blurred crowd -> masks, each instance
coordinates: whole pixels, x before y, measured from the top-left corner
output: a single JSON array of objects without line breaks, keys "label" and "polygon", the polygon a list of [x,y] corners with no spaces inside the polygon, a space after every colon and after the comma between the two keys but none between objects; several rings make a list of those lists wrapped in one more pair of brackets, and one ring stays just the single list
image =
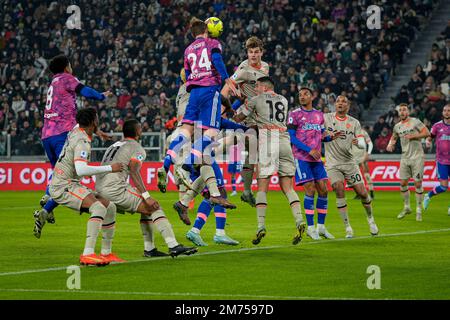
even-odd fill
[{"label": "blurred crowd", "polygon": [[[397,95],[392,99],[394,104],[388,113],[380,117],[373,127],[370,132],[375,148],[375,152],[385,153],[387,145],[392,134],[393,126],[400,121],[398,113],[398,105],[401,103],[407,103],[411,109],[410,116],[419,118],[430,130],[432,125],[441,120],[443,107],[449,102],[450,94],[449,88],[450,78],[450,19],[446,28],[437,38],[431,49],[428,62],[424,68],[422,65],[417,65],[415,71],[407,84],[403,85]],[[396,151],[399,152],[399,144],[397,144]],[[428,152],[435,152],[434,147]]]},{"label": "blurred crowd", "polygon": [[[224,33],[220,38],[224,48],[224,59],[230,75],[246,56],[243,44],[248,37],[255,35],[261,38],[265,45],[264,60],[268,62],[279,92],[287,97],[292,108],[296,107],[298,87],[306,85],[314,90],[314,106],[326,112],[333,111],[336,95],[345,94],[352,99],[350,114],[360,119],[362,110],[369,108],[371,100],[385,89],[391,76],[409,51],[409,46],[429,16],[437,0],[398,1],[366,0],[355,1],[271,0],[249,1],[219,0],[170,0],[151,1],[77,0],[81,16],[81,29],[69,29],[65,22],[71,14],[65,11],[74,1],[40,1],[6,0],[0,3],[0,132],[10,134],[12,143],[12,155],[43,154],[40,138],[47,87],[52,77],[47,70],[48,60],[62,51],[70,58],[75,76],[84,83],[100,91],[110,90],[116,95],[102,102],[94,102],[79,98],[78,106],[96,106],[99,111],[101,127],[104,131],[120,132],[125,119],[135,117],[142,123],[145,132],[158,132],[166,130],[165,124],[176,115],[175,99],[180,83],[179,72],[183,64],[183,50],[192,40],[188,32],[188,23],[193,14],[202,19],[217,15],[224,23]],[[408,85],[408,89],[419,111],[423,110],[421,97],[427,90],[415,91],[428,84],[434,93],[442,80],[435,77],[443,65],[441,55],[433,52],[432,70],[419,72],[420,86]],[[373,3],[381,8],[381,29],[368,30],[366,8]],[[437,51],[449,55],[437,44]],[[434,114],[426,109],[425,116]]]}]

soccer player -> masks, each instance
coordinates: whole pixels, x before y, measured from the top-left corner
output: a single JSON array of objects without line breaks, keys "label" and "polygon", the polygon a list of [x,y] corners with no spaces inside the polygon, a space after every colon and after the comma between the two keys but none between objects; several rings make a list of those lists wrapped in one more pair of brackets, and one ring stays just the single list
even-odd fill
[{"label": "soccer player", "polygon": [[409,117],[409,108],[407,104],[403,103],[399,105],[399,111],[400,121],[394,126],[392,136],[386,149],[389,152],[393,152],[398,138],[400,137],[402,152],[400,166],[400,188],[402,196],[404,200],[404,209],[398,214],[397,218],[402,219],[408,214],[412,213],[410,206],[410,194],[408,186],[409,179],[413,177],[415,186],[416,198],[416,221],[422,221],[422,211],[423,189],[422,185],[424,166],[424,153],[421,140],[430,136],[430,132],[422,122],[416,118]]},{"label": "soccer player", "polygon": [[[181,254],[189,255],[197,252],[197,248],[185,247],[177,242],[171,225],[157,201],[151,198],[145,187],[140,172],[142,164],[146,157],[146,153],[139,141],[142,134],[142,129],[140,124],[136,119],[126,120],[123,126],[123,131],[124,139],[113,144],[106,151],[102,160],[102,165],[108,165],[112,163],[119,163],[126,167],[124,171],[113,174],[104,174],[97,176],[96,183],[96,190],[101,196],[115,204],[118,210],[134,213],[137,212],[141,214],[140,224],[144,240],[144,256],[149,257],[167,255],[158,251],[154,245],[152,225],[160,232],[166,243],[169,248],[169,253],[172,257]],[[188,216],[179,216],[186,224],[190,224]],[[136,186],[132,187],[127,181],[129,175]]]},{"label": "soccer player", "polygon": [[[436,160],[438,177],[440,184],[427,194],[426,194],[423,202],[423,206],[426,211],[432,198],[433,197],[448,190],[448,180],[450,176],[450,104],[447,104],[443,109],[442,115],[444,119],[434,124],[431,130],[431,135],[426,140],[427,146],[431,147],[432,139],[436,139]],[[450,206],[447,213],[450,215]]]},{"label": "soccer player", "polygon": [[[42,132],[42,142],[46,153],[51,165],[52,169],[54,168],[65,142],[69,131],[73,129],[76,124],[76,115],[77,111],[76,100],[76,94],[80,94],[86,98],[103,101],[106,97],[113,95],[109,91],[102,93],[82,84],[72,73],[71,65],[68,58],[64,55],[57,55],[50,61],[49,68],[53,74],[53,78],[47,92],[47,99],[44,112],[44,126]],[[49,197],[48,186],[46,192],[41,200],[42,212],[36,210],[34,215],[38,216],[42,214],[46,215],[49,223],[55,223],[53,211],[58,204]],[[95,133],[103,139],[109,138],[106,134],[99,130]]]},{"label": "soccer player", "polygon": [[237,138],[234,138],[235,142],[235,144],[230,146],[229,149],[229,154],[230,156],[229,161],[230,161],[227,168],[229,173],[230,173],[231,177],[232,192],[230,196],[234,196],[237,194],[236,189],[236,174],[241,172],[242,170],[241,153],[241,144],[237,142]]},{"label": "soccer player", "polygon": [[[368,164],[369,155],[370,155],[373,149],[373,144],[369,135],[366,130],[362,127],[361,132],[364,138],[367,148],[361,149],[353,145],[352,149],[357,163],[359,166],[361,171],[364,175],[365,179],[367,183],[371,198],[374,199],[374,194],[373,181],[372,181]],[[357,194],[354,199],[360,199]]]},{"label": "soccer player", "polygon": [[294,245],[299,243],[302,239],[306,226],[301,213],[300,201],[296,192],[294,191],[292,179],[295,174],[295,166],[289,134],[287,132],[286,124],[288,109],[288,103],[286,98],[274,92],[274,84],[270,77],[265,76],[258,79],[256,85],[257,95],[249,99],[245,105],[241,110],[234,118],[237,122],[241,122],[247,117],[252,115],[256,122],[259,132],[259,142],[258,189],[256,200],[256,206],[258,226],[256,236],[252,242],[255,245],[259,244],[261,240],[266,234],[265,220],[267,205],[267,194],[271,176],[278,172],[281,190],[285,195],[289,203],[295,220],[297,232],[292,241]]},{"label": "soccer player", "polygon": [[189,101],[182,122],[179,135],[175,137],[170,145],[162,168],[158,169],[158,186],[163,193],[166,189],[167,175],[171,165],[177,160],[177,153],[183,145],[190,142],[194,129],[194,125],[204,130],[201,138],[194,142],[189,161],[189,164],[202,163],[200,170],[202,178],[206,183],[211,194],[211,202],[219,204],[227,208],[235,208],[235,206],[220,196],[213,170],[210,165],[205,165],[203,161],[203,152],[213,143],[213,138],[217,135],[221,120],[221,102],[220,89],[222,81],[228,84],[234,94],[239,95],[228,75],[221,55],[222,47],[217,39],[208,38],[207,26],[204,21],[192,18],[190,29],[195,41],[186,48],[184,56],[184,66],[186,73],[186,91],[190,92]]},{"label": "soccer player", "polygon": [[[253,35],[246,41],[245,45],[248,59],[243,61],[238,67],[237,71],[232,75],[231,79],[238,85],[244,99],[249,99],[257,95],[256,88],[256,79],[269,75],[269,66],[267,62],[262,61],[263,49],[263,41]],[[244,191],[241,196],[241,200],[248,203],[255,208],[256,203],[251,187],[253,180],[253,174],[255,170],[255,164],[250,162],[251,155],[247,152],[241,175],[244,183]],[[255,121],[252,114],[244,122],[246,126],[251,127],[256,125]],[[222,95],[228,98],[230,94],[230,90],[234,89],[226,84],[222,90]],[[233,109],[238,109],[240,105],[240,100],[237,100],[233,105]],[[247,139],[246,144],[246,150],[250,150]]]},{"label": "soccer player", "polygon": [[347,204],[345,198],[345,187],[344,183],[347,182],[347,187],[352,187],[359,196],[366,213],[371,235],[377,235],[379,231],[374,219],[370,196],[364,186],[364,183],[359,168],[351,151],[353,144],[364,150],[365,146],[365,142],[361,132],[361,126],[359,121],[351,116],[347,115],[350,104],[347,97],[341,95],[336,98],[336,112],[324,114],[325,128],[331,134],[340,132],[339,137],[331,141],[325,143],[326,169],[333,189],[336,194],[336,199],[337,207],[346,228],[346,238],[353,238],[353,230],[349,222]]},{"label": "soccer player", "polygon": [[[55,166],[53,177],[49,186],[49,194],[57,204],[66,206],[77,211],[88,210],[91,216],[87,224],[87,232],[84,250],[80,258],[80,265],[104,265],[113,262],[120,262],[124,261],[111,252],[112,241],[114,236],[115,226],[116,206],[106,199],[95,195],[92,191],[80,183],[81,177],[107,173],[115,173],[124,170],[125,166],[120,163],[114,163],[102,166],[94,166],[88,165],[90,157],[92,135],[97,129],[99,121],[95,108],[85,108],[77,112],[76,119],[78,126],[71,130],[68,135],[62,151]],[[39,238],[41,229],[47,219],[45,212],[41,212],[37,218],[34,232]],[[102,232],[102,239],[101,256],[95,254],[95,247],[100,228]]]},{"label": "soccer player", "polygon": [[[307,235],[314,240],[321,240],[320,236],[329,239],[335,238],[325,227],[325,222],[328,205],[327,174],[321,158],[321,152],[324,128],[324,116],[321,111],[313,109],[312,100],[312,91],[308,88],[304,87],[299,90],[299,100],[301,107],[291,112],[288,119],[288,129],[293,147],[296,168],[295,179],[297,185],[301,185],[305,188],[304,205],[305,213],[308,226],[307,231]],[[316,205],[318,216],[317,228],[315,228],[314,215],[314,200],[316,191],[318,194]],[[331,138],[327,136],[328,141]]]}]

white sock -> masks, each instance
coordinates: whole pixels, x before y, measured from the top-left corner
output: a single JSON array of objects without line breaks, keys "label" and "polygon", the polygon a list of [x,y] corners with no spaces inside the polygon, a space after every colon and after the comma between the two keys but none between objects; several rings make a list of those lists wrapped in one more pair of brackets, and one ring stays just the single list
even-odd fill
[{"label": "white sock", "polygon": [[216,235],[221,236],[225,236],[225,230],[223,229],[216,229]]}]

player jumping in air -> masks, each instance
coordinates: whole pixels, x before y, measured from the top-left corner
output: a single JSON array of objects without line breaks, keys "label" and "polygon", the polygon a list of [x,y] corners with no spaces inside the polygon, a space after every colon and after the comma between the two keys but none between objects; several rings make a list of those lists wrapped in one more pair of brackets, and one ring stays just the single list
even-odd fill
[{"label": "player jumping in air", "polygon": [[[151,198],[144,185],[140,172],[142,164],[146,157],[145,151],[139,142],[142,134],[142,129],[140,124],[136,119],[124,121],[123,130],[124,140],[115,143],[107,149],[102,160],[102,165],[108,165],[112,163],[121,163],[126,169],[120,173],[98,175],[96,181],[96,190],[99,195],[114,203],[119,210],[134,213],[136,212],[141,213],[140,225],[144,239],[144,256],[149,257],[167,255],[155,249],[152,226],[154,226],[161,234],[169,248],[169,253],[172,257],[181,254],[189,255],[197,252],[197,248],[185,247],[177,242],[171,225],[157,201]],[[133,187],[126,181],[130,175],[136,187]],[[184,222],[188,217],[180,217]]]},{"label": "player jumping in air", "polygon": [[[53,74],[53,78],[47,92],[47,99],[44,112],[44,126],[42,132],[42,142],[46,153],[51,165],[52,169],[54,168],[65,142],[69,131],[73,129],[76,124],[76,115],[77,111],[76,100],[76,94],[80,94],[87,98],[101,101],[113,94],[109,92],[100,93],[93,89],[80,83],[78,79],[72,75],[72,69],[68,58],[64,55],[59,55],[50,60],[49,69]],[[43,214],[47,216],[47,222],[51,223],[55,223],[53,211],[58,204],[49,197],[48,186],[45,194],[42,198],[41,203],[42,209],[34,213],[35,218]],[[95,133],[103,139],[108,137],[106,134],[99,130]]]},{"label": "player jumping in air", "polygon": [[[442,115],[444,119],[434,124],[431,130],[431,136],[427,138],[426,142],[428,147],[431,147],[432,138],[436,140],[436,160],[439,183],[441,184],[425,195],[423,203],[424,211],[428,208],[431,198],[448,190],[448,180],[450,177],[450,104],[447,104],[443,109]],[[447,213],[450,215],[450,206]]]},{"label": "player jumping in air", "polygon": [[202,21],[194,18],[191,22],[190,30],[196,40],[185,49],[184,60],[184,66],[186,73],[186,90],[190,93],[189,100],[178,136],[174,138],[169,147],[162,168],[158,169],[158,186],[162,192],[166,192],[167,174],[171,165],[177,161],[178,152],[183,145],[191,142],[191,137],[194,131],[194,125],[204,130],[202,136],[198,141],[194,141],[192,152],[188,160],[189,164],[202,163],[200,170],[201,176],[206,183],[211,194],[210,201],[228,208],[236,208],[227,200],[221,197],[211,165],[203,164],[203,152],[213,143],[213,138],[217,135],[221,120],[221,103],[220,88],[223,80],[229,86],[234,94],[238,94],[231,79],[229,78],[221,55],[222,47],[217,39],[208,38],[207,25]]},{"label": "player jumping in air", "polygon": [[280,178],[280,186],[290,205],[291,209],[296,225],[297,232],[292,241],[294,245],[299,243],[302,239],[306,226],[301,213],[300,201],[293,187],[292,179],[295,174],[295,166],[289,134],[287,132],[286,124],[288,109],[288,103],[286,98],[274,92],[274,82],[267,76],[257,79],[256,88],[257,95],[249,99],[245,105],[241,110],[234,118],[237,122],[241,122],[247,117],[251,115],[255,121],[258,127],[259,160],[258,173],[258,192],[256,198],[256,202],[257,220],[258,224],[256,236],[252,242],[255,245],[259,244],[261,240],[266,234],[265,220],[267,205],[267,194],[269,187],[270,177],[277,172]]},{"label": "player jumping in air", "polygon": [[[308,88],[301,88],[299,92],[299,100],[301,107],[291,112],[288,119],[288,129],[293,147],[296,171],[295,176],[296,184],[303,186],[305,190],[304,203],[304,207],[308,226],[307,235],[315,240],[320,240],[320,236],[330,239],[335,238],[332,234],[328,232],[325,226],[325,221],[328,206],[327,173],[321,158],[321,152],[324,129],[324,117],[321,111],[313,109],[312,100],[312,91]],[[317,230],[314,225],[314,199],[316,191],[318,194],[316,205],[318,215]],[[328,136],[324,139],[329,140],[332,138]]]},{"label": "player jumping in air", "polygon": [[[374,199],[374,194],[373,181],[372,181],[368,164],[368,160],[373,148],[373,144],[369,135],[366,130],[362,128],[361,131],[364,137],[365,142],[367,148],[361,149],[356,146],[352,147],[353,152],[358,165],[359,165],[360,169],[364,175],[365,179],[367,183],[371,198]],[[359,199],[359,195],[355,195],[355,199]]]},{"label": "player jumping in air", "polygon": [[348,186],[353,188],[356,193],[360,196],[362,204],[366,212],[369,227],[371,235],[377,235],[379,231],[374,219],[372,210],[371,199],[364,186],[364,183],[359,168],[351,151],[352,145],[358,146],[361,150],[365,148],[365,142],[361,130],[360,122],[347,114],[349,109],[349,101],[347,97],[343,96],[338,96],[336,100],[336,112],[324,114],[325,126],[326,130],[331,134],[341,133],[338,138],[329,142],[325,143],[326,168],[333,189],[336,194],[336,199],[337,207],[346,228],[346,238],[353,238],[353,230],[349,222],[347,204],[345,198],[345,180]]},{"label": "player jumping in air", "polygon": [[[110,251],[115,229],[116,206],[106,199],[95,195],[92,191],[80,183],[81,177],[107,173],[119,172],[125,169],[125,165],[118,163],[102,166],[94,166],[88,165],[90,157],[92,134],[97,131],[99,121],[96,110],[92,108],[86,108],[77,112],[76,120],[79,125],[70,131],[61,153],[55,166],[53,177],[49,186],[49,194],[57,204],[65,206],[77,211],[88,210],[91,216],[87,224],[87,232],[84,250],[80,258],[80,265],[104,265],[113,262],[124,262]],[[41,212],[35,225],[35,234],[39,234],[47,218],[45,212]],[[102,238],[101,255],[95,254],[95,247],[100,228],[102,232]]]},{"label": "player jumping in air", "polygon": [[421,140],[430,136],[430,132],[422,122],[416,118],[409,117],[409,108],[407,104],[401,103],[399,107],[400,122],[395,125],[393,129],[393,133],[386,150],[390,152],[394,152],[395,144],[400,136],[402,152],[400,166],[400,188],[402,196],[404,200],[404,208],[396,218],[403,219],[406,215],[411,213],[410,202],[410,194],[408,186],[409,179],[413,177],[415,186],[416,198],[416,221],[422,221],[422,209],[423,189],[422,185],[424,166],[424,153]]},{"label": "player jumping in air", "polygon": [[[269,75],[269,66],[266,62],[262,61],[263,49],[263,42],[258,38],[254,36],[248,39],[245,44],[247,52],[248,59],[243,61],[238,67],[237,71],[233,74],[231,78],[235,83],[239,85],[240,90],[244,99],[249,99],[257,95],[256,88],[256,79]],[[241,200],[248,203],[254,207],[255,205],[255,199],[251,189],[253,178],[253,174],[255,170],[255,164],[250,159],[254,157],[247,151],[241,175],[244,183],[244,191],[241,196]],[[221,92],[227,98],[229,97],[232,87],[225,85]],[[249,127],[254,126],[255,122],[251,114],[245,121],[244,124]],[[233,105],[233,109],[238,109],[241,104],[240,100],[237,100]],[[246,151],[250,150],[247,139],[246,144]]]}]

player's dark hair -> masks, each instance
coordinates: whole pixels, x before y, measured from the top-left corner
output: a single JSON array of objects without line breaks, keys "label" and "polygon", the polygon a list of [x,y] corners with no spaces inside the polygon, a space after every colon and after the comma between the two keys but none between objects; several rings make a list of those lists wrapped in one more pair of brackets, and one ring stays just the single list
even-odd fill
[{"label": "player's dark hair", "polygon": [[97,116],[97,110],[91,107],[87,107],[89,108],[84,108],[78,111],[76,116],[76,120],[80,127],[88,127],[92,124],[93,124]]},{"label": "player's dark hair", "polygon": [[303,86],[299,89],[299,93],[301,90],[308,90],[312,96],[313,94],[313,92],[311,88],[304,86]]},{"label": "player's dark hair", "polygon": [[205,22],[195,17],[193,17],[190,21],[190,30],[194,38],[199,35],[203,34],[203,33],[207,32],[207,26]]},{"label": "player's dark hair", "polygon": [[257,81],[262,83],[267,86],[273,89],[275,86],[274,82],[271,77],[267,76],[265,76],[258,78]]},{"label": "player's dark hair", "polygon": [[135,138],[137,134],[137,128],[139,124],[139,121],[135,119],[128,119],[130,120],[126,120],[123,125],[123,132],[124,138]]},{"label": "player's dark hair", "polygon": [[70,61],[69,60],[65,55],[61,54],[62,55],[58,55],[51,59],[49,66],[50,71],[54,74],[56,74],[64,72],[65,68],[69,65]]}]

